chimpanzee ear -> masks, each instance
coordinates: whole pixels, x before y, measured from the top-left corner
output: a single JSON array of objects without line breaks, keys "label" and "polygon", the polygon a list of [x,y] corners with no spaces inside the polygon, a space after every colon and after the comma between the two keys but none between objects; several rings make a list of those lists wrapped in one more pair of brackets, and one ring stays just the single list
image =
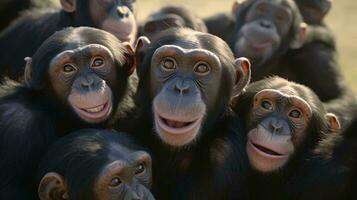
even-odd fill
[{"label": "chimpanzee ear", "polygon": [[[143,36],[142,36],[138,38],[137,41],[135,48],[135,57],[136,63],[139,69],[141,66],[143,57],[145,52],[149,47],[151,43],[151,42],[147,37]],[[140,69],[137,70],[140,71]]]},{"label": "chimpanzee ear", "polygon": [[340,130],[341,128],[340,122],[339,121],[336,115],[332,113],[327,113],[325,116],[326,119],[330,130],[331,132],[335,132]]},{"label": "chimpanzee ear", "polygon": [[233,89],[233,97],[231,98],[234,98],[241,94],[241,93],[248,84],[249,84],[251,76],[251,64],[249,60],[246,58],[242,57],[235,60],[236,76],[236,77]]},{"label": "chimpanzee ear", "polygon": [[245,3],[245,2],[249,0],[235,0],[232,8],[232,13],[235,17],[236,16],[239,9],[241,5]]},{"label": "chimpanzee ear", "polygon": [[307,39],[307,33],[308,25],[306,23],[302,22],[299,26],[299,30],[298,34],[296,34],[295,38],[290,44],[290,48],[293,49],[298,49],[302,47]]},{"label": "chimpanzee ear", "polygon": [[126,67],[129,67],[128,72],[130,76],[135,70],[137,66],[136,64],[135,53],[130,43],[128,42],[123,42],[123,44],[127,50],[128,52],[125,56],[127,59],[128,66]]},{"label": "chimpanzee ear", "polygon": [[38,195],[40,199],[41,200],[56,200],[69,199],[68,193],[67,189],[65,185],[64,178],[60,175],[59,174],[54,172],[50,172],[45,175],[42,179],[38,187]]},{"label": "chimpanzee ear", "polygon": [[76,8],[76,4],[77,4],[76,0],[60,0],[61,5],[63,10],[66,12],[71,13],[75,12]]},{"label": "chimpanzee ear", "polygon": [[29,87],[31,86],[32,76],[32,59],[31,57],[27,57],[24,59],[26,63],[24,75],[25,84]]}]

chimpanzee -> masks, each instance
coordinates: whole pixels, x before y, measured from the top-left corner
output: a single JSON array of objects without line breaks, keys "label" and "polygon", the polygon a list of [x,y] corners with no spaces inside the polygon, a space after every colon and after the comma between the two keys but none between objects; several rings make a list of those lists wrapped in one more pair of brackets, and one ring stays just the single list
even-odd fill
[{"label": "chimpanzee", "polygon": [[203,32],[207,32],[207,28],[205,24],[202,19],[195,15],[190,10],[185,7],[181,6],[167,6],[162,8],[158,11],[150,15],[148,20],[144,24],[140,33],[150,39],[158,33],[169,28],[176,27],[185,27],[190,28],[194,30]]},{"label": "chimpanzee", "polygon": [[[229,43],[236,56],[245,56],[252,60],[252,80],[256,81],[270,75],[277,75],[302,84],[306,85],[312,89],[319,97],[324,102],[341,97],[346,89],[343,80],[337,60],[336,55],[334,38],[331,32],[318,29],[315,30],[307,27],[302,18],[298,8],[293,0],[238,0],[234,2],[232,11],[234,20],[230,24],[234,23],[234,27],[228,35],[226,39]],[[212,32],[210,26],[214,28],[214,24],[225,23],[214,17],[206,20],[206,24],[210,33]],[[314,50],[306,50],[292,51],[314,41],[321,41],[321,44],[312,44]],[[323,44],[327,46],[322,48]]]},{"label": "chimpanzee", "polygon": [[3,85],[0,91],[0,154],[1,158],[0,167],[0,199],[25,199],[28,195],[26,190],[28,184],[32,177],[31,172],[36,169],[39,160],[49,144],[58,137],[79,128],[94,127],[110,127],[113,121],[121,122],[120,118],[125,118],[126,113],[135,107],[131,97],[134,92],[134,78],[129,77],[135,68],[135,60],[134,53],[129,44],[122,43],[114,36],[107,32],[92,28],[82,27],[80,28],[68,28],[56,33],[44,42],[32,58],[26,58],[27,64],[25,72],[25,84],[13,84]]},{"label": "chimpanzee", "polygon": [[136,0],[105,0],[60,0],[62,7],[61,9],[54,8],[46,9],[40,9],[30,10],[19,18],[9,27],[0,34],[0,48],[4,50],[0,56],[2,63],[0,67],[0,76],[8,76],[13,79],[19,79],[23,74],[25,64],[22,60],[28,56],[32,56],[42,43],[50,36],[57,31],[61,30],[66,27],[89,26],[99,28],[107,31],[118,37],[122,41],[126,41],[133,44],[136,39],[137,27],[135,16],[136,8]]},{"label": "chimpanzee", "polygon": [[244,148],[244,140],[239,118],[232,111],[229,106],[232,98],[240,94],[249,81],[250,77],[250,62],[244,58],[235,59],[228,45],[218,37],[186,28],[172,28],[162,32],[150,43],[147,38],[139,38],[136,50],[139,80],[137,96],[138,105],[142,108],[142,116],[139,120],[140,124],[140,135],[136,136],[142,144],[148,147],[152,153],[154,166],[153,177],[154,196],[158,199],[209,199],[237,199],[233,195],[240,195],[241,184],[244,179],[244,172],[248,165]]},{"label": "chimpanzee", "polygon": [[302,85],[294,83],[278,77],[272,77],[256,82],[252,83],[239,98],[238,103],[234,108],[244,120],[244,124],[247,131],[247,137],[246,150],[252,168],[248,173],[246,188],[249,190],[249,199],[288,199],[288,183],[296,181],[291,180],[295,173],[299,170],[299,166],[303,165],[306,158],[316,145],[319,140],[325,136],[339,131],[340,127],[339,121],[335,115],[331,113],[327,113],[322,103],[312,90]]},{"label": "chimpanzee", "polygon": [[151,172],[151,159],[150,155],[137,145],[129,135],[106,130],[86,129],[74,132],[62,138],[53,145],[50,148],[42,160],[37,173],[36,184],[38,187],[38,194],[41,200],[57,200],[61,199],[76,200],[154,200],[154,198],[149,190],[152,181]]}]

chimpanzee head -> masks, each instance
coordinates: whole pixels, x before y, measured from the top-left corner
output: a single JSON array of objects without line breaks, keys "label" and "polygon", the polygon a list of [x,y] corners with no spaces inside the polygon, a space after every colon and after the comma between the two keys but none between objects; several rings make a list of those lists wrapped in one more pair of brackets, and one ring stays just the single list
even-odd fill
[{"label": "chimpanzee head", "polygon": [[128,78],[135,68],[135,64],[134,53],[129,44],[122,43],[115,37],[109,33],[98,29],[82,27],[80,28],[68,28],[58,32],[45,41],[32,58],[26,58],[27,64],[25,71],[25,77],[28,87],[43,94],[50,100],[59,104],[55,106],[62,108],[65,113],[69,113],[75,117],[86,123],[97,124],[105,122],[114,114],[127,91],[128,85]]},{"label": "chimpanzee head", "polygon": [[248,141],[246,146],[248,157],[253,168],[261,172],[266,173],[276,172],[283,169],[306,152],[311,150],[324,135],[340,129],[340,125],[337,118],[334,114],[326,112],[320,100],[312,90],[304,86],[276,77],[272,77],[254,83],[249,86],[244,94],[240,96],[236,109],[244,118],[248,131]]},{"label": "chimpanzee head", "polygon": [[155,200],[148,189],[151,184],[151,159],[150,155],[137,146],[131,138],[126,134],[103,130],[89,129],[85,129],[70,134],[62,138],[54,144],[43,158],[37,173],[38,193],[41,200],[61,200],[65,199],[72,200],[132,200],[136,199]]},{"label": "chimpanzee head", "polygon": [[60,2],[64,11],[72,16],[77,24],[73,24],[76,26],[90,26],[102,29],[111,33],[117,37],[122,41],[125,41],[134,44],[138,30],[136,20],[136,0],[60,0]]},{"label": "chimpanzee head", "polygon": [[295,0],[295,1],[298,6],[303,17],[305,22],[309,24],[319,24],[323,23],[323,20],[325,17],[329,12],[332,6],[332,0]]},{"label": "chimpanzee head", "polygon": [[[238,95],[248,83],[250,79],[250,64],[248,60],[244,58],[235,59],[228,45],[218,37],[184,28],[173,28],[163,32],[149,45],[147,39],[139,38],[137,49],[138,62],[142,64],[138,72],[140,80],[138,91],[139,97],[146,107],[149,115],[153,117],[153,121],[156,132],[159,137],[164,143],[173,147],[180,147],[191,144],[198,140],[201,136],[203,137],[215,123],[221,119],[228,109],[231,98]],[[142,57],[141,50],[146,49],[145,55]],[[146,42],[148,46],[144,48]]]},{"label": "chimpanzee head", "polygon": [[168,6],[162,8],[158,11],[149,16],[149,19],[145,23],[142,31],[142,35],[146,36],[151,39],[160,32],[167,29],[175,27],[181,27],[181,28],[185,27],[190,28],[197,31],[203,32],[207,32],[207,28],[203,20],[193,14],[190,10],[185,7],[179,6]]},{"label": "chimpanzee head", "polygon": [[237,0],[234,4],[233,9],[233,13],[236,18],[236,24],[231,41],[231,46],[236,56],[244,56],[250,59],[254,66],[259,66],[278,56],[283,54],[290,48],[294,49],[302,46],[305,40],[306,34],[306,25],[303,21],[299,11],[294,1],[292,0]]}]

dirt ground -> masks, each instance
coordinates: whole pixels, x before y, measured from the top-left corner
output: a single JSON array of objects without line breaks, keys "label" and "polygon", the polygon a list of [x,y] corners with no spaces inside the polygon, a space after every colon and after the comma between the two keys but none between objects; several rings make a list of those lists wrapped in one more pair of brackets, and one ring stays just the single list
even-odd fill
[{"label": "dirt ground", "polygon": [[[357,91],[357,64],[354,63],[357,62],[357,1],[353,0],[339,0],[333,2],[334,4],[330,14],[327,16],[327,23],[336,35],[339,53],[341,67],[344,75],[356,93]],[[233,0],[138,0],[139,12],[139,19],[144,20],[148,14],[156,10],[161,6],[167,5],[169,4],[184,5],[192,9],[196,13],[202,17],[211,15],[215,13],[224,12],[230,12],[231,7]]]}]

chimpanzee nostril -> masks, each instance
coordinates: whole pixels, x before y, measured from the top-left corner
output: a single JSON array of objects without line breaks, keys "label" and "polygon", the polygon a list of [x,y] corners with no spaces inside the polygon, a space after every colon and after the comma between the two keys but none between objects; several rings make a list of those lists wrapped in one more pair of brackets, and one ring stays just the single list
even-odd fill
[{"label": "chimpanzee nostril", "polygon": [[121,6],[117,8],[117,12],[119,17],[121,18],[125,18],[129,17],[129,11],[128,7],[124,6]]},{"label": "chimpanzee nostril", "polygon": [[85,88],[89,88],[93,86],[94,80],[92,79],[87,80],[89,79],[85,80],[87,81],[83,81],[81,82],[81,86]]},{"label": "chimpanzee nostril", "polygon": [[282,132],[283,128],[283,124],[278,121],[280,120],[273,120],[271,123],[271,128],[274,133],[276,133],[280,134]]},{"label": "chimpanzee nostril", "polygon": [[271,29],[271,23],[267,21],[263,20],[264,21],[260,21],[259,24],[261,27],[269,29],[270,27]]},{"label": "chimpanzee nostril", "polygon": [[189,92],[189,85],[177,84],[179,83],[175,84],[174,89],[175,91],[181,94],[184,94]]}]

